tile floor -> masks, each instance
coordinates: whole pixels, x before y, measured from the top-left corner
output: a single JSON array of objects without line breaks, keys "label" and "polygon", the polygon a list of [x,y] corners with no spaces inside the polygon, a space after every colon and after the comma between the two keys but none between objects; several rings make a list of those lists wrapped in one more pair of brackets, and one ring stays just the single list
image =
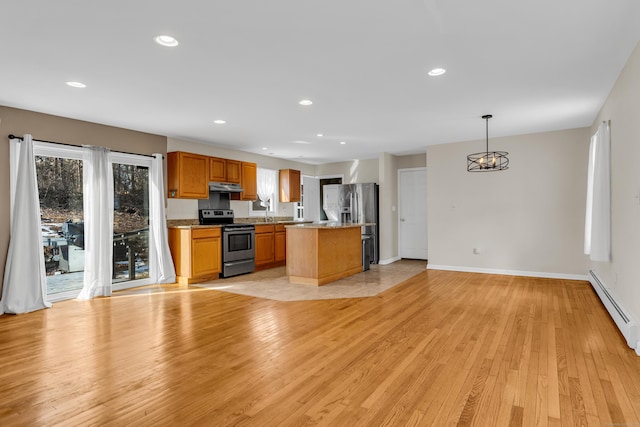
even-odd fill
[{"label": "tile floor", "polygon": [[425,270],[427,261],[415,260],[401,260],[387,265],[372,265],[370,270],[321,286],[290,284],[285,273],[285,267],[275,268],[254,273],[197,284],[191,286],[281,301],[319,300],[324,299],[351,298],[372,297],[392,287]]}]

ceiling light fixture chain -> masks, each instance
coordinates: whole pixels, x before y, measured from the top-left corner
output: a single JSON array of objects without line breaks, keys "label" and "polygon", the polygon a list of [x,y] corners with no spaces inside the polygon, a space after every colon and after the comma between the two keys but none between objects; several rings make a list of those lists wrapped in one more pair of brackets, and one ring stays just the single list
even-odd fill
[{"label": "ceiling light fixture chain", "polygon": [[507,170],[509,163],[508,152],[504,151],[489,151],[488,138],[488,120],[493,117],[491,114],[481,116],[486,122],[486,147],[485,152],[474,153],[467,156],[467,171],[472,172],[481,172]]}]

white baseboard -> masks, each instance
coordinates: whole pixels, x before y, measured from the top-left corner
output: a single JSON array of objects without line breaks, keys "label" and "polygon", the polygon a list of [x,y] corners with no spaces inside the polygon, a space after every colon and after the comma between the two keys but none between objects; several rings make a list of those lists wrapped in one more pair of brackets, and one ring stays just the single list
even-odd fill
[{"label": "white baseboard", "polygon": [[491,274],[508,275],[530,277],[548,278],[568,280],[575,280],[588,281],[588,275],[580,275],[557,273],[535,272],[515,270],[493,269],[474,267],[455,266],[437,265],[428,264],[426,269],[467,272]]},{"label": "white baseboard", "polygon": [[400,260],[402,258],[398,257],[395,257],[391,258],[383,260],[379,260],[378,264],[383,265],[387,265]]},{"label": "white baseboard", "polygon": [[640,357],[640,340],[638,336],[638,324],[628,311],[622,306],[620,300],[612,290],[606,286],[604,282],[595,271],[589,269],[589,280],[594,290],[597,294],[614,322],[626,340],[628,346],[634,350]]}]

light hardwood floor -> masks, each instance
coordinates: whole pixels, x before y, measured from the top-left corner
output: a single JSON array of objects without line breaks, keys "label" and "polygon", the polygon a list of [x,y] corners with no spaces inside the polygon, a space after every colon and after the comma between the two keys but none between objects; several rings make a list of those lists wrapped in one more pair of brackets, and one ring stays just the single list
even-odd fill
[{"label": "light hardwood floor", "polygon": [[183,290],[170,286],[157,293],[125,292],[109,299],[59,302],[51,309],[23,315],[0,317],[0,425],[249,425],[253,426],[310,425],[352,426],[357,425],[542,425],[637,426],[640,422],[640,358],[627,346],[587,282],[434,271],[427,271],[373,298],[288,302],[272,301],[202,289]]}]

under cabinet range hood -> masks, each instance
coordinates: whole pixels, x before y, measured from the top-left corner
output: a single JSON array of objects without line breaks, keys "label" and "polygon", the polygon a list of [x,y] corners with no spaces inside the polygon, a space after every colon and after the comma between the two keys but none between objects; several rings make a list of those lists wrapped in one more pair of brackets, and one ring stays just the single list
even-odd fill
[{"label": "under cabinet range hood", "polygon": [[242,187],[238,184],[229,183],[213,182],[209,182],[209,191],[212,192],[235,193],[239,193],[243,191]]}]

